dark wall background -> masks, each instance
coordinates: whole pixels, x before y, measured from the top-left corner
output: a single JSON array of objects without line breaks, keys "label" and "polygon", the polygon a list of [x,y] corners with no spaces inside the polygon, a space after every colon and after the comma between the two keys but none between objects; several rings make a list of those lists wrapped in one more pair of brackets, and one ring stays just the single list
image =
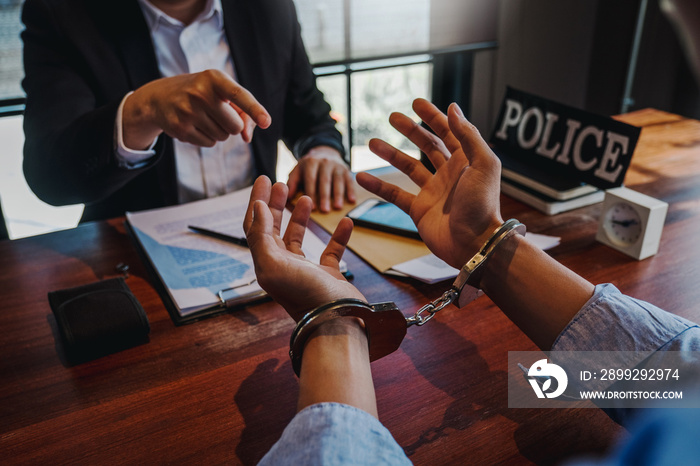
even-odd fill
[{"label": "dark wall background", "polygon": [[[700,94],[679,41],[670,23],[660,10],[657,0],[649,0],[647,8],[639,54],[631,96],[633,100],[630,110],[651,107],[695,118],[700,117]],[[598,0],[594,38],[585,104],[587,109],[605,114],[618,114],[621,105],[628,63],[640,0],[621,0],[611,1]]]},{"label": "dark wall background", "polygon": [[[507,85],[557,101],[604,115],[614,115],[621,112],[626,78],[640,4],[642,0],[500,0],[498,46],[495,52],[477,52],[473,67],[472,120],[485,134],[490,134]],[[661,12],[657,0],[649,0],[631,96],[633,103],[628,110],[651,107],[700,119],[700,93],[671,23]]]}]

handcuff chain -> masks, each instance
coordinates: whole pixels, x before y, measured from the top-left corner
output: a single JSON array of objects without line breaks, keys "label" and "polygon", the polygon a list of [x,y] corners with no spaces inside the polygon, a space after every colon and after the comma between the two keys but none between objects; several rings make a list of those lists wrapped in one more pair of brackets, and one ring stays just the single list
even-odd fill
[{"label": "handcuff chain", "polygon": [[[406,319],[407,327],[414,325],[422,326],[433,317],[436,313],[457,300],[462,292],[465,286],[468,285],[478,288],[483,265],[490,257],[499,244],[514,233],[525,234],[525,226],[516,219],[511,219],[501,224],[492,234],[483,246],[460,270],[451,288],[445,292],[440,297],[428,304],[422,307],[412,316]],[[429,314],[424,318],[423,313]]]},{"label": "handcuff chain", "polygon": [[[408,327],[415,325],[422,326],[431,319],[436,313],[454,302],[458,298],[459,294],[458,290],[451,288],[443,293],[440,297],[420,308],[413,316],[406,318],[407,325]],[[424,317],[423,313],[427,313],[428,315]]]}]

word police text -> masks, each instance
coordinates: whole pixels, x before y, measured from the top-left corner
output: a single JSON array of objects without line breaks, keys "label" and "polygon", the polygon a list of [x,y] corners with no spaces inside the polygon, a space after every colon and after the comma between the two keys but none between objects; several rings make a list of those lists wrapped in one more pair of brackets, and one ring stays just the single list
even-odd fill
[{"label": "word police text", "polygon": [[495,144],[519,153],[521,157],[528,157],[532,163],[544,167],[552,172],[564,174],[605,189],[621,185],[639,135],[639,128],[563,105],[510,88],[506,96],[493,139]]}]

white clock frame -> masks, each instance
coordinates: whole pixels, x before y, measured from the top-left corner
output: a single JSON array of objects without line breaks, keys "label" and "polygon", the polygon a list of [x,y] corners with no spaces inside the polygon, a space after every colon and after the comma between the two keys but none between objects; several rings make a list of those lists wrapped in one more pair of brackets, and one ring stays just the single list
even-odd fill
[{"label": "white clock frame", "polygon": [[[668,208],[668,203],[624,187],[620,187],[607,190],[605,196],[600,216],[596,240],[612,248],[639,260],[649,257],[657,253]],[[606,228],[606,221],[608,221],[608,212],[617,204],[621,204],[631,207],[639,217],[641,224],[641,234],[632,243],[626,243],[610,237]]]}]

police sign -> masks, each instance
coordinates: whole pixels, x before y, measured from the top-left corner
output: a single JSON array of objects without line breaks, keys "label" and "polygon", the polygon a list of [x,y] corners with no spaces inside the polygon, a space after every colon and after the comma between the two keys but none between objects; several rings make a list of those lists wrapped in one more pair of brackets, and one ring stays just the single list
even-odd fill
[{"label": "police sign", "polygon": [[641,129],[618,121],[555,102],[508,87],[491,142],[499,153],[504,153],[548,173],[587,183],[602,189],[621,186],[630,163]]}]

